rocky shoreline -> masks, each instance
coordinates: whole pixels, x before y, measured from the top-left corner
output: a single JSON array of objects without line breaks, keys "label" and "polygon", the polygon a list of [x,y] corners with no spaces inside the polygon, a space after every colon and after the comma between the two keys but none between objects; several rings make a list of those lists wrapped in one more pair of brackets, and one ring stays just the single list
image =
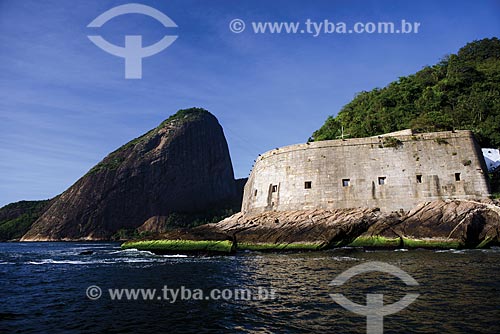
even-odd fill
[{"label": "rocky shoreline", "polygon": [[231,253],[238,250],[279,251],[296,250],[321,250],[347,246],[358,247],[391,248],[436,248],[441,249],[484,248],[500,244],[500,202],[491,200],[476,201],[464,200],[438,200],[421,204],[406,213],[385,213],[376,208],[372,209],[302,210],[278,212],[267,212],[255,215],[245,215],[240,212],[215,224],[208,224],[189,229],[180,229],[157,235],[147,240],[132,240],[124,243],[121,248],[134,248],[147,250],[159,253]]}]

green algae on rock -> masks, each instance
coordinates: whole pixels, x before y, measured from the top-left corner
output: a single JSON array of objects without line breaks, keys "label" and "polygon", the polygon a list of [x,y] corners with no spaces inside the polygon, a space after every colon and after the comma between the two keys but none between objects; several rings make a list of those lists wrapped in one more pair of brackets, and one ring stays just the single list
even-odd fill
[{"label": "green algae on rock", "polygon": [[360,236],[353,240],[348,246],[353,247],[373,247],[377,248],[379,247],[383,248],[400,247],[401,245],[401,238],[389,238],[381,236]]},{"label": "green algae on rock", "polygon": [[464,244],[458,241],[451,239],[429,238],[415,239],[403,238],[404,248],[418,248],[441,249],[458,249],[466,247]]},{"label": "green algae on rock", "polygon": [[323,249],[324,245],[320,243],[257,243],[243,242],[236,245],[237,250],[265,251],[314,251]]},{"label": "green algae on rock", "polygon": [[121,245],[121,249],[133,249],[150,251],[156,254],[187,253],[223,253],[228,254],[234,251],[233,241],[228,240],[153,240],[144,240],[140,241],[132,241],[126,242]]},{"label": "green algae on rock", "polygon": [[241,212],[214,224],[208,224],[189,229],[172,230],[153,238],[158,240],[130,242],[124,244],[124,248],[182,253],[192,253],[222,249],[224,253],[240,250],[280,252],[281,251],[317,251],[347,246],[352,247],[383,248],[419,248],[442,249],[481,248],[499,244],[500,226],[500,209],[495,201],[482,202],[463,200],[439,200],[431,202],[423,203],[406,213],[386,213],[376,209],[365,209],[307,210],[266,212],[255,215],[245,215]]}]

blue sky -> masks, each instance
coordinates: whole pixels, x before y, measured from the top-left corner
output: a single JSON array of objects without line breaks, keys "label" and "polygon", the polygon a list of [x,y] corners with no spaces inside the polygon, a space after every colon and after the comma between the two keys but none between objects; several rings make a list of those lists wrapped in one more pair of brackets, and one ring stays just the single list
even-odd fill
[{"label": "blue sky", "polygon": [[[259,0],[229,1],[136,1],[162,11],[177,24],[178,28],[166,28],[150,17],[134,14],[116,17],[97,30],[86,26],[100,13],[128,1],[76,0],[0,0],[0,206],[18,200],[51,198],[66,189],[111,151],[155,126],[179,109],[195,106],[205,108],[215,114],[224,128],[229,145],[236,177],[247,177],[257,155],[275,147],[303,142],[322,125],[328,115],[334,115],[360,91],[383,86],[396,79],[439,61],[444,55],[455,52],[469,41],[496,36],[500,30],[500,1],[492,1],[267,1]],[[251,21],[304,22],[308,19],[320,22],[324,20],[347,23],[408,20],[422,23],[418,34],[381,35],[371,34],[321,35],[316,38],[307,34],[254,34],[251,29]],[[107,54],[90,42],[86,36],[96,32],[112,43],[123,46],[125,35],[143,35],[143,45],[153,44],[167,34],[180,36],[170,47],[158,54],[143,60],[143,79],[125,81],[123,59]],[[247,29],[238,35],[229,31],[229,22],[236,17],[247,22]]]}]

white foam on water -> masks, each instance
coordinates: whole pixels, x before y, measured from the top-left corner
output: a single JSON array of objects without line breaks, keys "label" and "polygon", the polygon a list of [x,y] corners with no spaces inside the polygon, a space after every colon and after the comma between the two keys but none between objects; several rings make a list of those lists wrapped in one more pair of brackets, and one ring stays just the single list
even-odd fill
[{"label": "white foam on water", "polygon": [[31,261],[25,262],[26,264],[37,265],[83,265],[106,264],[129,263],[161,263],[166,262],[170,259],[175,258],[185,258],[188,256],[179,254],[177,255],[169,255],[150,257],[120,257],[104,259],[98,259],[86,261],[76,260],[63,260],[45,259],[38,261]]},{"label": "white foam on water", "polygon": [[121,252],[127,252],[125,253],[130,252],[138,252],[139,250],[134,248],[130,248],[128,249],[118,251]]},{"label": "white foam on water", "polygon": [[444,253],[461,254],[465,254],[465,250],[449,249],[445,250],[436,250],[435,253]]},{"label": "white foam on water", "polygon": [[83,243],[81,244],[82,248],[84,247],[101,248],[105,248],[114,247],[117,245],[115,244],[107,244],[97,243],[99,244],[93,243]]},{"label": "white foam on water", "polygon": [[130,249],[120,250],[110,252],[110,254],[115,254],[134,255],[142,255],[157,256],[157,255],[150,251],[143,250],[139,250],[134,248]]},{"label": "white foam on water", "polygon": [[142,255],[146,255],[155,257],[172,258],[183,258],[188,257],[188,255],[182,254],[177,254],[159,255],[154,253],[150,251],[133,249],[125,249],[127,250],[122,250],[110,252],[110,254],[119,254]]},{"label": "white foam on water", "polygon": [[488,249],[481,249],[480,251],[484,253],[489,253],[494,252],[492,253],[500,252],[500,247],[499,247],[493,246],[495,247],[492,247]]},{"label": "white foam on water", "polygon": [[359,259],[351,257],[345,256],[334,256],[333,258],[334,260],[343,262],[344,261],[359,261]]},{"label": "white foam on water", "polygon": [[73,250],[90,249],[100,249],[119,248],[119,246],[110,246],[112,245],[105,246],[101,245],[97,246],[94,246],[86,244],[87,245],[81,246],[77,246],[70,248]]},{"label": "white foam on water", "polygon": [[65,260],[59,260],[47,259],[43,259],[45,260],[37,261],[29,261],[25,263],[30,264],[36,265],[51,264],[72,264],[76,265],[89,264],[90,262],[79,261]]}]

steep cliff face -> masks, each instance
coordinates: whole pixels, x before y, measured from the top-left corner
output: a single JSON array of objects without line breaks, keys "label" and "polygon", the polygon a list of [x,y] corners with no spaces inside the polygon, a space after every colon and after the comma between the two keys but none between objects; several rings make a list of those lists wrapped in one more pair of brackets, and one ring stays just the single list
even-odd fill
[{"label": "steep cliff face", "polygon": [[236,200],[236,186],[227,144],[221,126],[213,115],[202,109],[194,108],[180,111],[146,134],[133,140],[110,154],[59,197],[22,238],[23,241],[49,240],[62,240],[109,239],[118,229],[131,229],[139,227],[152,216],[167,216],[175,212],[194,213],[226,207]]}]

